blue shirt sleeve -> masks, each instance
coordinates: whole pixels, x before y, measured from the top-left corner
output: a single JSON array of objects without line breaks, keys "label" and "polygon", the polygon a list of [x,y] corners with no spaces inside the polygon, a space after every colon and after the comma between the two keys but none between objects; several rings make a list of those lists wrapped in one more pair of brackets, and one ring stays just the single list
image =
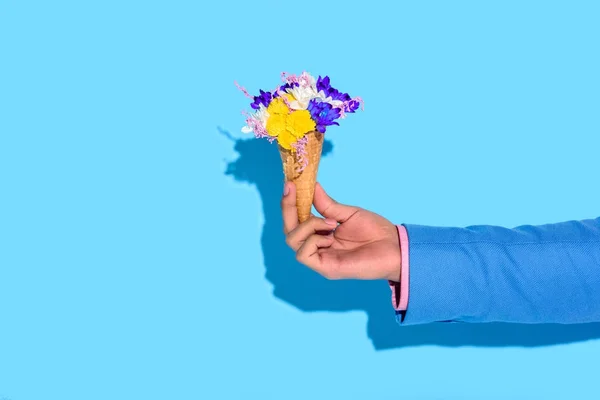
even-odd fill
[{"label": "blue shirt sleeve", "polygon": [[403,326],[433,322],[501,322],[524,323],[583,323],[600,321],[600,218],[591,220],[573,221],[537,226],[521,226],[513,229],[491,226],[472,226],[464,228],[434,227],[404,224],[408,233],[410,266],[408,307],[405,314],[397,319]]}]

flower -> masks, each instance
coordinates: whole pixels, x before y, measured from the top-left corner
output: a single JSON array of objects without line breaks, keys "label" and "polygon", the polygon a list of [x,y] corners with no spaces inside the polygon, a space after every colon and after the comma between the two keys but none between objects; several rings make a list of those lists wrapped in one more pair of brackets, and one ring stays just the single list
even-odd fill
[{"label": "flower", "polygon": [[330,78],[327,76],[324,77],[326,78],[321,78],[321,76],[319,76],[317,82],[316,81],[316,86],[318,91],[324,91],[328,90],[331,86],[330,85]]},{"label": "flower", "polygon": [[297,160],[300,166],[297,172],[300,173],[307,167],[309,162],[308,155],[307,150],[306,152],[306,147],[308,143],[308,138],[309,137],[305,136],[295,142],[297,143],[292,144],[293,151],[296,153]]},{"label": "flower", "polygon": [[258,97],[250,95],[246,89],[234,82],[244,95],[253,100],[251,104],[254,114],[243,113],[246,119],[246,125],[241,130],[246,133],[254,132],[256,138],[265,138],[271,142],[276,140],[280,146],[295,153],[299,160],[302,160],[303,166],[307,162],[305,149],[307,141],[306,134],[316,130],[324,134],[328,126],[340,124],[335,120],[345,118],[347,113],[353,113],[364,103],[360,97],[352,97],[347,93],[342,92],[332,86],[328,76],[315,78],[306,72],[299,75],[289,74],[284,72],[280,75],[283,81],[271,92],[260,90]]},{"label": "flower", "polygon": [[299,85],[298,83],[287,83],[278,87],[273,95],[273,98],[275,98],[279,97],[279,92],[286,93],[286,91],[287,89],[295,87]]},{"label": "flower", "polygon": [[280,146],[285,149],[290,150],[292,149],[292,145],[296,142],[297,138],[290,132],[289,131],[285,131],[280,135],[278,136],[277,140]]},{"label": "flower", "polygon": [[352,99],[344,104],[344,111],[347,112],[354,113],[360,106],[360,101],[356,100],[357,99]]},{"label": "flower", "polygon": [[268,119],[266,128],[269,135],[275,137],[280,137],[286,130],[287,116],[284,114],[274,114]]},{"label": "flower", "polygon": [[260,121],[264,127],[266,127],[266,123],[270,115],[267,109],[263,106],[261,106],[257,112],[255,114],[256,119]]},{"label": "flower", "polygon": [[272,99],[272,94],[269,92],[265,92],[262,90],[260,90],[260,95],[254,97],[254,101],[251,105],[252,108],[257,110],[262,105],[267,108]]},{"label": "flower", "polygon": [[293,135],[297,138],[301,138],[307,133],[315,130],[316,126],[315,121],[311,117],[311,113],[307,110],[299,110],[295,111],[288,115],[287,126],[287,130]]},{"label": "flower", "polygon": [[343,93],[336,89],[332,88],[330,88],[330,90],[326,93],[326,97],[329,98],[334,101],[345,102],[350,101],[351,99],[350,95],[346,93]]},{"label": "flower", "polygon": [[250,120],[247,125],[242,128],[242,133],[249,133],[255,130],[258,124],[258,126],[262,127],[261,131],[265,131],[267,121],[270,115],[266,108],[261,104],[259,109],[255,113],[255,114],[250,117]]},{"label": "flower", "polygon": [[316,89],[316,85],[312,84],[313,85],[302,86],[300,85],[287,89],[287,92],[293,96],[295,100],[291,101],[290,104],[291,108],[297,110],[306,110],[310,101],[315,98],[319,97],[319,94]]},{"label": "flower", "polygon": [[325,133],[327,126],[334,125],[340,125],[333,120],[340,118],[341,114],[339,108],[334,108],[329,102],[321,101],[311,100],[308,107],[308,111],[309,111],[313,120],[315,121],[317,130],[322,133]]},{"label": "flower", "polygon": [[315,86],[315,78],[309,74],[305,71],[298,77],[298,83],[302,86]]},{"label": "flower", "polygon": [[278,97],[272,100],[267,109],[268,114],[288,114],[290,111],[289,107],[286,104],[286,100],[289,102],[293,101],[293,98],[290,94],[285,95],[285,101],[282,97]]},{"label": "flower", "polygon": [[327,75],[324,79],[319,76],[316,85],[320,97],[326,102],[330,104],[334,107],[343,109],[345,111],[349,112],[353,112],[358,106],[351,111],[346,104],[352,100],[349,94],[341,92],[337,89],[333,88],[330,84],[330,79]]},{"label": "flower", "polygon": [[293,144],[307,133],[315,129],[315,123],[310,114],[307,110],[301,110],[290,112],[281,97],[273,100],[267,110],[270,116],[267,120],[266,127],[269,136],[276,137],[279,144],[286,149],[291,150]]}]

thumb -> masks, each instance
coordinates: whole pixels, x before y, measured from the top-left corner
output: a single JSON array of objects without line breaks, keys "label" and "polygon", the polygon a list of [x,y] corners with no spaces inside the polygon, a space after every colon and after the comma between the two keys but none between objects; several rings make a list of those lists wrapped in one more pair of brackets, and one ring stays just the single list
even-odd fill
[{"label": "thumb", "polygon": [[344,222],[352,216],[358,209],[358,208],[351,206],[341,204],[337,202],[328,195],[318,182],[315,186],[314,200],[313,201],[315,208],[323,217],[334,219],[339,222]]}]

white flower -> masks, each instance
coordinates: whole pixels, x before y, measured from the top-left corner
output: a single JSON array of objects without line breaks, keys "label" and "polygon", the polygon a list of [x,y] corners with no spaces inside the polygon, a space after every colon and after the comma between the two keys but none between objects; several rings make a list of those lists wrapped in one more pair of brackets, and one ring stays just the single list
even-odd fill
[{"label": "white flower", "polygon": [[306,110],[310,101],[318,96],[316,89],[316,87],[308,86],[307,87],[297,86],[298,87],[288,88],[287,92],[294,96],[295,100],[290,101],[290,107],[295,110]]},{"label": "white flower", "polygon": [[316,92],[316,81],[314,77],[308,73],[307,72],[303,72],[298,78],[298,82],[300,86],[305,87],[309,86],[313,87]]},{"label": "white flower", "polygon": [[261,104],[259,109],[255,114],[255,118],[259,120],[261,122],[262,126],[266,128],[267,120],[268,119],[270,115],[267,110],[268,109]]},{"label": "white flower", "polygon": [[319,93],[317,91],[315,78],[310,75],[306,73],[303,73],[298,80],[299,85],[291,88],[287,88],[287,92],[294,96],[295,100],[290,101],[290,107],[295,110],[307,110],[310,100],[320,97]]},{"label": "white flower", "polygon": [[343,101],[339,100],[333,100],[332,97],[325,97],[325,94],[323,90],[319,91],[318,96],[319,97],[321,98],[323,102],[326,102],[330,104],[335,108],[341,108],[344,103]]},{"label": "white flower", "polygon": [[[261,104],[259,109],[252,115],[251,114],[250,119],[262,125],[262,127],[266,129],[267,120],[270,116],[266,108]],[[253,126],[252,128],[251,124],[243,127],[241,130],[244,133],[249,133],[254,131]]]}]

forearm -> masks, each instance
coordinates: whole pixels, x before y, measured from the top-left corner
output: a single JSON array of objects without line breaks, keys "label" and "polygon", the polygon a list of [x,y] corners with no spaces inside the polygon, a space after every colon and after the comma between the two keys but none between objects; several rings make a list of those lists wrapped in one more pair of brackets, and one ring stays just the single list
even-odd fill
[{"label": "forearm", "polygon": [[410,270],[408,280],[408,303],[403,324],[416,324],[440,321],[542,323],[576,323],[600,321],[600,219],[575,221],[539,226],[523,226],[513,229],[489,226],[476,226],[465,228],[444,228],[415,225],[405,225],[408,236],[407,248]]}]

